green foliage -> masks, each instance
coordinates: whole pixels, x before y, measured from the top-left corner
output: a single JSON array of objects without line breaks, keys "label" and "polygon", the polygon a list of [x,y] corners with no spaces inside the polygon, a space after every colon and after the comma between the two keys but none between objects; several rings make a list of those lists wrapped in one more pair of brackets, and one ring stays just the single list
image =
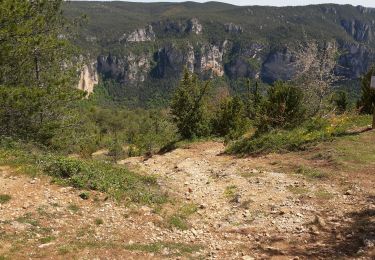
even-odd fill
[{"label": "green foliage", "polygon": [[260,115],[262,107],[264,103],[264,98],[260,92],[258,81],[255,82],[254,87],[255,88],[251,89],[251,82],[249,79],[247,82],[247,89],[246,93],[244,97],[245,103],[245,107],[246,115],[249,119],[254,120],[258,119]]},{"label": "green foliage", "polygon": [[362,96],[358,103],[359,108],[362,113],[367,114],[371,114],[374,112],[375,104],[375,90],[370,88],[371,81],[371,77],[375,74],[375,67],[373,67],[364,75],[361,81]]},{"label": "green foliage", "polygon": [[224,192],[224,196],[231,201],[235,199],[235,198],[238,194],[238,189],[236,185],[231,185],[226,187]]},{"label": "green foliage", "polygon": [[188,139],[206,136],[210,133],[209,122],[209,118],[207,110],[207,99],[209,87],[209,82],[203,83],[199,81],[196,75],[190,75],[187,69],[185,70],[183,78],[180,84],[174,94],[171,105],[171,111],[173,118],[182,137]]},{"label": "green foliage", "polygon": [[342,115],[344,116],[334,117],[330,119],[314,118],[299,127],[289,130],[278,129],[268,132],[241,139],[231,144],[227,149],[227,153],[238,154],[250,154],[254,155],[265,154],[273,152],[281,152],[303,150],[310,145],[314,143],[330,140],[337,136],[340,136],[346,134],[347,130],[354,127],[367,126],[369,120],[367,117],[351,116]]},{"label": "green foliage", "polygon": [[56,239],[56,237],[52,236],[46,236],[48,237],[44,237],[39,239],[40,243],[44,244],[49,243]]},{"label": "green foliage", "polygon": [[302,175],[310,179],[321,179],[326,177],[326,174],[316,169],[310,168],[305,166],[301,166],[297,168],[295,172],[297,174]]},{"label": "green foliage", "polygon": [[187,230],[189,227],[188,223],[187,223],[185,218],[184,218],[179,215],[173,215],[168,219],[168,223],[172,229],[172,227],[176,228],[180,230]]},{"label": "green foliage", "polygon": [[46,174],[52,176],[56,182],[65,185],[70,185],[79,189],[96,190],[106,193],[116,200],[128,200],[137,203],[162,203],[166,201],[166,196],[161,192],[154,176],[145,176],[132,172],[127,169],[108,162],[71,158],[54,154],[45,150],[41,150],[35,146],[25,144],[18,142],[1,140],[0,145],[0,165],[7,165],[12,167],[21,173],[29,173],[33,175],[42,174]]},{"label": "green foliage", "polygon": [[188,203],[184,204],[179,208],[177,212],[168,218],[168,223],[169,227],[173,227],[181,230],[185,230],[189,228],[188,220],[189,216],[190,216],[195,213],[198,209],[196,205],[192,203]]},{"label": "green foliage", "polygon": [[103,219],[99,218],[96,218],[95,220],[95,224],[98,226],[104,224],[104,223]]},{"label": "green foliage", "polygon": [[84,111],[88,118],[88,121],[93,123],[98,130],[95,134],[98,141],[98,145],[102,147],[108,147],[111,155],[118,159],[126,152],[130,156],[136,156],[147,153],[156,153],[160,148],[173,141],[177,138],[176,128],[168,117],[167,111],[159,110],[145,110],[141,109],[135,110],[130,110],[118,107],[101,108],[96,106],[92,106]]},{"label": "green foliage", "polygon": [[[69,39],[71,35],[68,23],[61,13],[61,7],[64,0],[38,0],[34,1],[22,0],[17,1],[9,0],[0,1],[0,44],[0,85],[11,86],[30,86],[47,87],[50,85],[68,85],[74,82],[73,80],[76,73],[76,67],[72,66],[75,55],[74,51],[78,48],[73,48],[70,44]],[[63,66],[64,63],[69,66]]]},{"label": "green foliage", "polygon": [[227,97],[222,100],[218,110],[215,114],[213,121],[213,132],[220,136],[225,136],[231,139],[240,137],[246,131],[247,121],[245,116],[244,105],[242,101],[239,97]]},{"label": "green foliage", "polygon": [[340,90],[335,92],[332,98],[332,102],[335,106],[337,108],[337,112],[339,113],[343,113],[348,110],[349,106],[349,96],[347,92],[342,90]]},{"label": "green foliage", "polygon": [[299,126],[305,119],[305,109],[303,106],[303,94],[301,89],[297,87],[289,85],[286,83],[280,82],[276,82],[274,86],[268,90],[267,101],[263,105],[261,115],[259,119],[258,126],[258,130],[265,131],[276,128],[293,128]]},{"label": "green foliage", "polygon": [[96,190],[108,193],[116,199],[121,200],[127,198],[136,203],[161,203],[165,201],[165,197],[160,192],[157,187],[156,178],[149,176],[144,176],[131,172],[124,168],[112,165],[108,163],[96,161],[91,161],[62,157],[51,157],[44,164],[43,171],[48,174],[54,177],[57,182],[82,189]]},{"label": "green foliage", "polygon": [[68,113],[72,102],[79,100],[83,97],[82,92],[56,87],[41,88],[37,87],[0,87],[0,135],[13,136],[25,140],[32,140],[40,142],[44,144],[50,144],[51,139],[62,131],[67,125],[72,124],[73,115]]},{"label": "green foliage", "polygon": [[163,248],[167,248],[171,253],[171,255],[191,254],[198,251],[202,249],[202,246],[193,244],[174,243],[164,242],[155,242],[157,243],[147,244],[139,244],[139,243],[128,245],[125,246],[125,249],[135,251],[140,251],[154,253],[161,253],[163,249]]},{"label": "green foliage", "polygon": [[119,142],[118,141],[114,141],[114,142],[110,147],[109,152],[109,156],[113,156],[115,160],[117,160],[119,159],[125,154],[123,148]]},{"label": "green foliage", "polygon": [[0,194],[0,204],[4,204],[10,201],[11,200],[11,196],[7,194]]},{"label": "green foliage", "polygon": [[79,197],[84,200],[88,200],[90,196],[91,195],[87,192],[83,192],[79,194]]},{"label": "green foliage", "polygon": [[0,2],[0,124],[0,135],[39,142],[45,145],[52,145],[52,139],[64,132],[68,128],[78,123],[72,112],[72,107],[75,102],[83,98],[83,93],[72,88],[77,79],[77,56],[70,42],[71,33],[67,22],[61,13],[62,0],[45,0],[29,1],[25,0],[15,1],[5,0]]}]

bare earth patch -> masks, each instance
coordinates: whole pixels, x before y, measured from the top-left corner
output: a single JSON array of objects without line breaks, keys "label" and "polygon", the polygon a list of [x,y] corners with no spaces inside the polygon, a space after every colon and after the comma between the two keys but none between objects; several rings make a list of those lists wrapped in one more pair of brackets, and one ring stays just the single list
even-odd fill
[{"label": "bare earth patch", "polygon": [[[145,161],[141,158],[132,158],[119,162],[149,173],[160,175],[164,189],[180,200],[196,204],[199,211],[189,218],[190,230],[175,232],[171,237],[180,241],[200,243],[207,246],[207,253],[211,258],[226,259],[246,259],[247,257],[284,259],[320,257],[335,257],[350,258],[356,256],[370,259],[374,254],[374,201],[373,190],[362,187],[355,180],[349,180],[345,174],[337,172],[337,177],[321,175],[313,166],[296,174],[278,172],[274,161],[286,159],[288,163],[307,162],[302,154],[274,155],[255,158],[237,158],[221,154],[225,151],[223,144],[214,142],[192,144],[188,149],[178,149],[168,154],[155,156]],[[358,232],[358,222],[361,222],[363,232]],[[287,170],[284,166],[280,169]]]}]

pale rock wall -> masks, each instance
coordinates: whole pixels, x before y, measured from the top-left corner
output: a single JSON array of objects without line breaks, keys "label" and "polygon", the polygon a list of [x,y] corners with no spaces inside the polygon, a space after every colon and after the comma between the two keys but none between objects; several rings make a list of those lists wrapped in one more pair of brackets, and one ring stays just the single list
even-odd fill
[{"label": "pale rock wall", "polygon": [[78,89],[79,89],[88,93],[89,94],[93,93],[94,87],[94,86],[98,84],[98,73],[96,67],[96,63],[92,63],[88,65],[84,65],[81,71],[78,85]]}]

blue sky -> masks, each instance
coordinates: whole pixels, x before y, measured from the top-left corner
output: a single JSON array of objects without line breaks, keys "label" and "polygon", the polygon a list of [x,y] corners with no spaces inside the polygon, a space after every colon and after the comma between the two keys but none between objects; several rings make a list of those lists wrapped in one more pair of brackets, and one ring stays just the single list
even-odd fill
[{"label": "blue sky", "polygon": [[[319,0],[265,0],[222,0],[219,2],[224,2],[233,4],[238,5],[270,5],[275,6],[298,5],[306,5],[311,4],[330,3],[345,4],[360,5],[370,7],[375,7],[375,0]],[[136,0],[131,1],[134,2],[184,2],[180,0],[142,0],[140,1]],[[196,0],[196,2],[205,2],[207,1],[202,1]]]}]

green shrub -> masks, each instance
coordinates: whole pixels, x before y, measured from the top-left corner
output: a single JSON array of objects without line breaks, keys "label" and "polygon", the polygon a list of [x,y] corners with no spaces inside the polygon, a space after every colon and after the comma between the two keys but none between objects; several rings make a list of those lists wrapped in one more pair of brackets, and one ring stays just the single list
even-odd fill
[{"label": "green shrub", "polygon": [[169,218],[168,222],[170,226],[170,227],[174,227],[180,230],[187,230],[189,226],[188,225],[186,220],[187,219],[179,215],[173,215]]},{"label": "green shrub", "polygon": [[349,104],[349,97],[348,92],[341,90],[339,90],[334,93],[332,97],[332,102],[335,106],[337,110],[338,113],[341,114],[348,110]]},{"label": "green shrub", "polygon": [[115,141],[111,146],[109,150],[109,154],[107,155],[114,157],[115,160],[117,160],[121,158],[125,153],[122,146],[121,145],[118,141]]},{"label": "green shrub", "polygon": [[0,194],[0,204],[4,204],[10,201],[11,200],[11,196],[7,194]]},{"label": "green shrub", "polygon": [[320,171],[316,169],[311,168],[303,166],[301,166],[296,169],[295,173],[306,177],[310,179],[321,179],[326,177],[326,175],[325,173]]},{"label": "green shrub", "polygon": [[330,119],[315,118],[305,123],[301,126],[290,130],[280,129],[264,133],[258,133],[250,137],[239,140],[231,144],[227,149],[227,153],[238,154],[253,154],[251,155],[265,154],[273,152],[281,152],[301,150],[312,144],[323,141],[330,140],[335,137],[345,134],[347,130],[356,127],[367,124],[369,120],[369,117],[351,116],[344,115],[339,117],[334,117]]},{"label": "green shrub", "polygon": [[33,87],[6,87],[0,86],[0,135],[15,137],[24,140],[30,140],[39,142],[45,145],[50,145],[51,139],[57,135],[61,134],[61,129],[65,128],[75,120],[75,116],[71,113],[70,109],[73,103],[83,97],[82,93],[65,87],[51,87],[47,88]]},{"label": "green shrub", "polygon": [[166,198],[158,188],[155,177],[141,175],[131,172],[125,168],[104,162],[89,160],[85,160],[70,158],[54,158],[52,157],[44,162],[44,171],[48,174],[54,177],[57,182],[67,185],[82,189],[90,189],[108,193],[114,198],[119,200],[127,198],[134,202],[141,203],[161,203],[165,202]]},{"label": "green shrub", "polygon": [[45,171],[50,175],[55,177],[64,178],[70,178],[81,173],[81,172],[87,170],[83,168],[85,167],[82,162],[76,159],[70,158],[63,157],[54,159],[46,166]]},{"label": "green shrub", "polygon": [[90,196],[91,195],[87,192],[81,192],[83,193],[79,194],[79,197],[84,200],[88,200]]},{"label": "green shrub", "polygon": [[96,218],[95,220],[95,224],[98,226],[104,224],[104,223],[103,219],[99,218]]},{"label": "green shrub", "polygon": [[209,119],[207,109],[207,103],[208,91],[210,86],[209,82],[203,83],[199,81],[196,75],[190,75],[189,71],[186,69],[180,84],[175,91],[171,104],[171,111],[174,121],[176,124],[179,132],[183,138],[188,139],[207,136],[210,134]]},{"label": "green shrub", "polygon": [[267,101],[263,104],[262,111],[257,124],[259,131],[263,132],[268,131],[272,129],[279,128],[291,128],[298,127],[305,119],[306,110],[303,106],[303,93],[301,89],[297,87],[289,85],[280,81],[276,82],[274,86],[268,90],[267,97]]},{"label": "green shrub", "polygon": [[218,135],[223,137],[227,137],[231,139],[240,137],[245,132],[247,124],[247,120],[248,120],[245,116],[244,105],[240,98],[236,97],[228,97],[230,98],[225,98],[221,101],[220,106],[214,117],[213,122],[213,132]]}]

